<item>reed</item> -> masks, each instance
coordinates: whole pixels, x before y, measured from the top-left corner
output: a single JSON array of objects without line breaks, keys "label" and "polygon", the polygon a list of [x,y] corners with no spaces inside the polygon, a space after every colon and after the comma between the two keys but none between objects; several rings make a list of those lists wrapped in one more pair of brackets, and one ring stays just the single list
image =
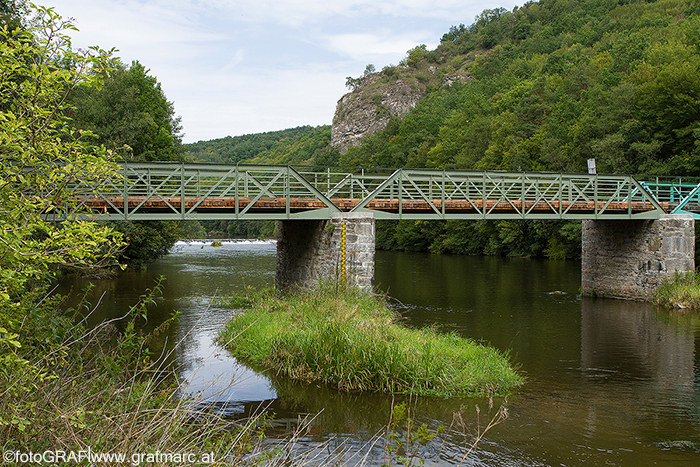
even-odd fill
[{"label": "reed", "polygon": [[655,292],[655,300],[657,304],[670,308],[675,308],[700,309],[700,276],[695,270],[684,273],[676,273],[671,277],[663,280]]},{"label": "reed", "polygon": [[[62,453],[69,459],[64,462],[44,457],[44,463],[63,465],[79,464],[100,465],[183,465],[176,460],[178,455],[193,455],[207,465],[228,465],[249,455],[257,446],[262,434],[261,425],[255,420],[228,420],[217,414],[212,405],[193,398],[182,397],[183,389],[165,355],[152,355],[147,349],[153,335],[163,330],[168,321],[150,334],[143,335],[137,331],[139,320],[146,319],[146,308],[160,292],[159,284],[144,296],[139,304],[131,308],[124,317],[127,322],[124,332],[118,332],[114,322],[105,322],[90,331],[59,314],[52,304],[33,310],[38,316],[28,316],[20,332],[12,332],[0,326],[0,444],[7,464],[40,463],[35,459],[26,463],[20,456],[29,453]],[[124,456],[125,461],[105,460],[111,455]],[[157,461],[149,462],[148,455],[161,455]],[[70,455],[84,457],[72,461]]]},{"label": "reed", "polygon": [[505,394],[524,381],[510,365],[507,355],[495,349],[461,337],[454,333],[440,333],[435,328],[413,329],[401,324],[401,317],[388,308],[383,299],[350,289],[340,291],[330,286],[318,289],[284,297],[272,291],[249,291],[245,297],[231,297],[233,307],[249,309],[235,314],[218,336],[218,340],[242,361],[262,369],[269,369],[297,380],[324,383],[345,391],[372,391],[443,396]]}]

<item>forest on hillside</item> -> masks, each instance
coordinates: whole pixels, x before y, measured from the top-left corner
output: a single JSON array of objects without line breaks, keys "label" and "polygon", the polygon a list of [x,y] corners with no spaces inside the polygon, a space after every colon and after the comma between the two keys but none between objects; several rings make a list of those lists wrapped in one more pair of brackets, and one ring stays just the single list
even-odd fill
[{"label": "forest on hillside", "polygon": [[468,83],[434,88],[408,116],[344,154],[338,162],[343,165],[431,167],[438,168],[521,170],[585,171],[587,158],[595,157],[601,173],[623,173],[700,175],[700,9],[698,0],[661,0],[654,2],[619,2],[615,0],[541,0],[510,11],[503,9],[485,10],[471,26],[453,26],[434,51],[410,50],[406,67],[420,75],[433,66],[439,75],[465,71],[474,78]]},{"label": "forest on hillside", "polygon": [[[414,61],[405,65],[420,74],[434,66],[442,73],[466,72],[472,76],[470,83],[434,88],[408,116],[389,125],[385,131],[366,138],[361,146],[349,149],[338,161],[341,165],[426,167],[489,170],[585,172],[587,158],[595,158],[600,173],[700,175],[700,8],[698,0],[661,0],[654,2],[620,2],[613,0],[541,0],[510,11],[503,9],[485,10],[470,27],[456,26],[443,36],[441,43],[433,52],[414,48]],[[388,223],[378,228],[378,248],[466,254],[501,254],[519,256],[576,257],[580,255],[580,222],[519,221],[430,223],[417,221]]]},{"label": "forest on hillside", "polygon": [[[585,172],[587,159],[595,157],[599,173],[700,176],[700,0],[619,1],[615,0],[540,0],[509,11],[503,8],[484,10],[471,25],[458,24],[450,28],[433,51],[421,44],[408,52],[405,60],[376,72],[388,86],[400,79],[426,83],[427,92],[407,116],[394,118],[384,130],[364,138],[360,146],[352,147],[342,154],[320,144],[314,148],[314,157],[304,161],[310,165],[530,171]],[[404,221],[377,223],[377,248],[462,254],[479,254],[571,258],[580,255],[580,222],[524,221],[448,221],[444,222]],[[441,77],[456,74],[470,75],[470,82],[441,86]],[[363,93],[363,78],[349,79],[353,92]],[[266,163],[299,163],[280,154]]]},{"label": "forest on hillside", "polygon": [[206,141],[202,141],[185,145],[185,152],[184,157],[187,162],[200,162],[230,164],[236,163],[278,165],[309,163],[321,150],[327,150],[329,146],[331,127],[327,125],[317,127],[305,126],[284,130],[238,136],[232,136]]}]

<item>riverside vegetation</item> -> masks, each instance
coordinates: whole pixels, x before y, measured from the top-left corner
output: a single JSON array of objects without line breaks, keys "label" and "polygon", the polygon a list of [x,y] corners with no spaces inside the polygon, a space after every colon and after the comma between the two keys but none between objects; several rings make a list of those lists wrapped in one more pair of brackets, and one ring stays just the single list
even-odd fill
[{"label": "riverside vegetation", "polygon": [[217,338],[237,358],[259,369],[270,369],[279,374],[302,381],[324,383],[345,391],[375,391],[421,395],[453,396],[505,394],[522,383],[522,379],[509,364],[507,356],[494,349],[450,333],[441,333],[434,329],[411,329],[401,324],[399,316],[387,307],[383,299],[350,288],[340,289],[326,284],[317,290],[284,296],[272,290],[250,291],[245,295],[233,297],[222,303],[234,308],[246,308],[231,319]]},{"label": "riverside vegetation", "polygon": [[139,453],[208,453],[216,463],[263,462],[273,458],[285,462],[275,449],[251,453],[263,434],[257,420],[238,422],[221,418],[205,404],[181,397],[182,389],[173,369],[166,365],[169,355],[156,356],[150,349],[155,338],[175,317],[145,336],[137,329],[148,320],[148,306],[153,304],[161,284],[156,284],[137,305],[125,311],[122,319],[86,329],[83,318],[92,312],[87,295],[75,310],[62,311],[62,298],[51,293],[59,272],[70,270],[85,274],[119,266],[117,260],[127,237],[110,226],[70,218],[62,222],[47,222],[42,215],[59,211],[72,202],[67,186],[78,180],[99,181],[119,176],[113,160],[118,159],[117,149],[100,145],[93,130],[74,128],[72,116],[79,106],[68,97],[73,93],[103,86],[112,71],[124,70],[111,52],[97,48],[74,52],[66,32],[75,28],[51,8],[35,7],[20,0],[7,5],[19,7],[18,12],[34,14],[31,22],[3,9],[0,24],[0,187],[0,445],[4,453],[62,451],[66,453],[91,450],[93,454],[117,453],[130,457]]},{"label": "riverside vegetation", "polygon": [[122,235],[109,227],[72,218],[64,222],[47,222],[41,215],[61,210],[72,199],[65,186],[77,180],[99,181],[116,175],[112,150],[94,144],[94,134],[70,126],[68,94],[82,87],[99,87],[105,74],[117,66],[111,52],[96,48],[75,53],[65,32],[74,28],[52,9],[25,5],[36,16],[27,26],[21,18],[8,21],[4,9],[0,29],[0,243],[0,448],[5,454],[90,451],[95,454],[123,454],[129,459],[137,453],[209,453],[218,463],[230,462],[249,451],[257,435],[257,425],[222,420],[204,407],[197,409],[195,401],[180,398],[181,389],[173,372],[164,365],[168,355],[154,358],[149,349],[154,336],[172,321],[168,321],[147,336],[137,330],[159,290],[159,283],[145,295],[137,306],[125,311],[122,321],[104,323],[88,331],[80,318],[91,311],[86,298],[75,311],[62,312],[61,298],[51,294],[57,272],[69,269],[89,273],[101,268],[117,266],[115,259],[125,245]]},{"label": "riverside vegetation", "polygon": [[678,308],[685,309],[700,310],[700,275],[696,269],[685,273],[676,273],[673,277],[663,280],[655,292],[655,300],[657,304],[669,308]]},{"label": "riverside vegetation", "polygon": [[[36,308],[17,334],[0,327],[0,349],[0,444],[4,452],[37,453],[64,451],[68,455],[90,450],[93,456],[116,454],[125,456],[123,463],[133,462],[134,456],[162,453],[163,465],[178,465],[176,454],[193,454],[206,465],[228,465],[250,454],[262,437],[262,426],[255,419],[247,421],[226,420],[196,400],[180,397],[181,389],[173,370],[165,365],[166,358],[156,359],[148,349],[154,338],[177,318],[171,318],[149,334],[142,335],[138,330],[147,318],[147,309],[159,292],[159,282],[119,321],[105,322],[90,330],[57,313],[58,302],[53,299]],[[107,457],[92,457],[84,460],[99,464],[111,463]],[[83,300],[76,311],[89,312],[89,304]],[[25,337],[29,332],[36,341],[30,341]],[[123,331],[116,330],[125,321]],[[268,454],[258,454],[261,459]]]},{"label": "riverside vegetation", "polygon": [[[87,449],[124,452],[213,451],[220,462],[230,462],[251,449],[260,433],[255,423],[240,425],[194,409],[189,400],[178,398],[178,382],[148,350],[150,338],[135,331],[153,294],[125,314],[121,329],[108,323],[90,331],[60,312],[60,299],[50,294],[57,272],[68,269],[90,272],[101,266],[114,266],[128,239],[144,239],[145,228],[119,234],[113,227],[84,222],[46,223],[40,215],[62,207],[70,198],[64,186],[73,181],[115,176],[112,161],[122,158],[160,158],[152,147],[139,154],[139,139],[108,139],[119,143],[105,148],[101,112],[88,112],[86,101],[97,102],[97,91],[109,89],[112,96],[136,96],[136,91],[121,92],[122,84],[151,86],[159,106],[164,159],[179,159],[176,119],[157,82],[136,62],[128,69],[105,50],[72,51],[65,30],[74,28],[50,9],[38,8],[33,23],[7,13],[7,6],[18,5],[21,12],[33,10],[22,0],[3,4],[0,38],[0,171],[0,444],[4,450]],[[473,25],[452,27],[435,51],[415,47],[404,64],[380,71],[388,81],[412,72],[416,79],[429,83],[427,95],[409,115],[394,119],[387,128],[341,156],[326,145],[331,129],[323,126],[285,141],[284,147],[296,147],[292,161],[282,147],[273,147],[275,163],[307,161],[312,165],[380,165],[441,168],[581,171],[587,157],[596,156],[601,170],[616,172],[632,170],[681,175],[700,175],[700,76],[697,72],[700,49],[698,0],[666,0],[643,2],[541,0],[511,11],[486,10]],[[571,257],[577,249],[578,229],[570,223],[423,223],[419,221],[384,224],[377,236],[380,247],[454,253],[477,253]],[[493,383],[465,379],[475,393],[504,392],[520,382],[517,376],[496,376]],[[399,382],[382,381],[389,390],[443,394],[449,390],[418,382],[410,374]],[[465,72],[475,78],[469,83],[443,87],[432,82],[430,67],[440,75]],[[421,331],[405,339],[434,353],[443,342],[424,346],[435,331]],[[140,113],[126,121],[149,121],[141,104],[131,102],[129,108]],[[164,253],[174,227],[163,223],[169,239],[147,249]],[[361,366],[343,375],[342,385],[366,371]],[[91,309],[85,301],[80,312]]]}]

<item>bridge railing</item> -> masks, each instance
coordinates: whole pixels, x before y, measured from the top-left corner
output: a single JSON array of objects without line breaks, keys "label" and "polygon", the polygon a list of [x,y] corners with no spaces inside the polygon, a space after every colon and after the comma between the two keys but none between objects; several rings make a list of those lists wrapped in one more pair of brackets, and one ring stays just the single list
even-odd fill
[{"label": "bridge railing", "polygon": [[640,184],[661,203],[667,205],[670,213],[687,213],[691,214],[698,219],[700,219],[700,178],[696,177],[640,177]]},{"label": "bridge railing", "polygon": [[317,171],[299,170],[300,175],[306,178],[313,186],[324,194],[327,198],[336,198],[349,199],[362,198],[369,195],[385,180],[396,170],[394,169],[377,169],[367,170],[360,168],[355,169],[349,168],[329,168],[324,171]]},{"label": "bridge railing", "polygon": [[679,203],[685,200],[696,203],[700,202],[700,193],[696,189],[700,183],[700,178],[696,177],[639,177],[640,184],[646,188],[655,198],[661,202]]},{"label": "bridge railing", "polygon": [[[496,218],[500,219],[533,218],[545,219],[550,218],[654,218],[659,216],[663,209],[632,176],[540,173],[481,172],[457,171],[439,171],[404,169],[397,171],[386,179],[353,210],[358,211],[374,210],[377,218]],[[391,210],[383,203],[381,210],[372,209],[373,200],[396,200]]]},{"label": "bridge railing", "polygon": [[[283,166],[226,166],[202,164],[152,163],[122,163],[120,176],[97,185],[85,182],[71,187],[79,204],[75,209],[90,209],[103,219],[326,219],[337,211],[372,212],[379,219],[512,219],[657,218],[664,211],[660,196],[650,194],[650,188],[631,176],[617,175],[451,171],[408,169],[351,170],[333,169],[314,171]],[[654,187],[658,194],[665,189],[658,184]]]},{"label": "bridge railing", "polygon": [[[97,217],[107,219],[146,219],[155,218],[166,219],[209,218],[216,219],[224,216],[212,212],[218,209],[230,217],[269,218],[269,214],[257,212],[263,199],[268,201],[271,210],[283,209],[282,217],[291,215],[290,199],[312,199],[317,201],[312,210],[312,216],[325,218],[337,209],[325,196],[295,170],[282,166],[220,166],[199,164],[134,163],[121,164],[120,178],[108,180],[99,186],[78,183],[71,188],[79,202],[75,209],[102,207],[103,213]],[[255,213],[251,209],[257,202],[259,206]],[[206,208],[210,213],[197,212]],[[295,217],[305,217],[301,214]]]}]

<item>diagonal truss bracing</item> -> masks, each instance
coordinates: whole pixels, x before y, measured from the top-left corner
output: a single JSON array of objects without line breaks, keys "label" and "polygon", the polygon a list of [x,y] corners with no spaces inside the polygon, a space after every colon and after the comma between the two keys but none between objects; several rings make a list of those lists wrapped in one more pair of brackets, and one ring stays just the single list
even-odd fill
[{"label": "diagonal truss bracing", "polygon": [[632,176],[616,175],[609,176],[577,174],[435,171],[403,169],[394,173],[358,204],[352,211],[374,212],[376,218],[439,219],[610,219],[658,218],[665,211],[661,204],[642,187]]},{"label": "diagonal truss bracing", "polygon": [[700,219],[700,178],[694,177],[647,177],[640,180],[641,185],[658,200],[667,204],[669,209],[672,214],[692,214],[695,219]]},{"label": "diagonal truss bracing", "polygon": [[162,163],[126,163],[121,165],[120,177],[94,185],[84,182],[72,187],[75,203],[72,209],[83,212],[92,211],[92,218],[118,220],[155,219],[329,219],[334,212],[372,212],[377,219],[656,219],[668,208],[668,201],[652,194],[649,184],[640,183],[632,176],[618,175],[445,171],[409,169],[378,169],[299,171],[287,166],[257,166]]}]

